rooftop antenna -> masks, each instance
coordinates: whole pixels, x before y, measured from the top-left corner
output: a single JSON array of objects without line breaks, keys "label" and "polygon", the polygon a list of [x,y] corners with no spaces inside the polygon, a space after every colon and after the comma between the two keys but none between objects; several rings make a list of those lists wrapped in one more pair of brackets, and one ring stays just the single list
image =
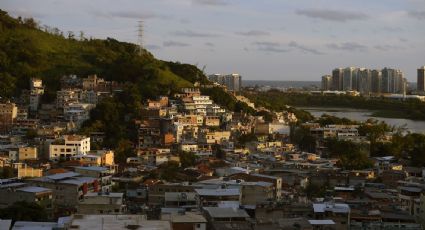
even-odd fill
[{"label": "rooftop antenna", "polygon": [[144,21],[143,20],[139,20],[141,21],[138,21],[138,31],[137,29],[138,33],[138,52],[140,56],[144,53],[143,42],[144,25]]}]

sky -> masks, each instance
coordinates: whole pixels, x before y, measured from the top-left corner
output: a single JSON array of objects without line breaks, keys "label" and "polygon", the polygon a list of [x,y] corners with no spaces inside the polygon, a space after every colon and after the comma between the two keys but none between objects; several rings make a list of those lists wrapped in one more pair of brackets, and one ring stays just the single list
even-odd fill
[{"label": "sky", "polygon": [[56,27],[65,32],[72,31],[78,35],[82,30],[86,37],[101,38],[111,37],[123,41],[138,43],[138,21],[144,20],[143,46],[160,59],[194,64],[207,73],[240,73],[245,80],[298,80],[319,81],[323,75],[330,74],[333,68],[351,66],[371,68],[379,68],[388,67],[401,69],[409,81],[416,81],[416,68],[425,65],[425,0],[119,0],[0,0],[0,8],[13,16],[33,17],[43,25]]}]

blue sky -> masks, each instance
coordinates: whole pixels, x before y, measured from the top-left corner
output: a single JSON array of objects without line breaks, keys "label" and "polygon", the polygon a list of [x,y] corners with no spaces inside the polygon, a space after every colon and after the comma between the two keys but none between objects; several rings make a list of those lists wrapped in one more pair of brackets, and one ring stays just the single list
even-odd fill
[{"label": "blue sky", "polygon": [[0,8],[15,16],[33,17],[43,24],[58,28],[65,32],[73,31],[77,34],[82,30],[87,37],[105,38],[111,37],[124,41],[137,42],[137,21],[144,20],[145,29],[144,40],[145,47],[157,57],[161,59],[196,64],[201,68],[206,65],[206,73],[225,73],[238,72],[246,79],[277,80],[319,80],[322,75],[330,73],[334,67],[356,66],[370,68],[392,67],[401,69],[409,81],[416,81],[416,68],[425,65],[425,0],[262,0],[89,0],[1,0]]}]

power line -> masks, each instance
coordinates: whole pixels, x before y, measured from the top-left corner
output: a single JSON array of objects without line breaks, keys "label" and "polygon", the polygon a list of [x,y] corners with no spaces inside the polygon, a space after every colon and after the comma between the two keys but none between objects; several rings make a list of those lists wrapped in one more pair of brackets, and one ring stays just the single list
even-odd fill
[{"label": "power line", "polygon": [[144,50],[143,42],[144,26],[144,22],[145,21],[142,20],[138,21],[138,50],[140,57],[143,54]]}]

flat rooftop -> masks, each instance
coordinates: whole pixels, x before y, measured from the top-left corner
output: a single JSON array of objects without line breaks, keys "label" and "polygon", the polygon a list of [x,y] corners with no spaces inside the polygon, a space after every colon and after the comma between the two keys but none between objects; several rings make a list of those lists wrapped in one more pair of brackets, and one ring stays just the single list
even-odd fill
[{"label": "flat rooftop", "polygon": [[47,188],[34,186],[26,186],[28,187],[24,187],[16,189],[18,191],[28,192],[32,193],[36,193],[51,192],[52,190]]},{"label": "flat rooftop", "polygon": [[92,166],[84,167],[78,166],[73,168],[82,170],[95,171],[101,172],[105,171],[109,171],[109,169],[105,167],[96,166]]},{"label": "flat rooftop", "polygon": [[241,209],[230,208],[212,207],[204,207],[203,209],[213,218],[249,218],[249,216],[245,210]]},{"label": "flat rooftop", "polygon": [[77,214],[72,217],[71,225],[71,229],[88,230],[101,229],[105,230],[126,229],[131,229],[135,230],[138,229],[161,230],[171,230],[171,226],[169,221],[150,220],[146,220],[143,215],[79,215]]},{"label": "flat rooftop", "polygon": [[240,190],[238,189],[195,189],[195,192],[199,194],[201,196],[236,196],[240,195]]},{"label": "flat rooftop", "polygon": [[51,230],[58,227],[58,224],[54,222],[39,222],[21,221],[16,221],[13,227],[14,230]]}]

